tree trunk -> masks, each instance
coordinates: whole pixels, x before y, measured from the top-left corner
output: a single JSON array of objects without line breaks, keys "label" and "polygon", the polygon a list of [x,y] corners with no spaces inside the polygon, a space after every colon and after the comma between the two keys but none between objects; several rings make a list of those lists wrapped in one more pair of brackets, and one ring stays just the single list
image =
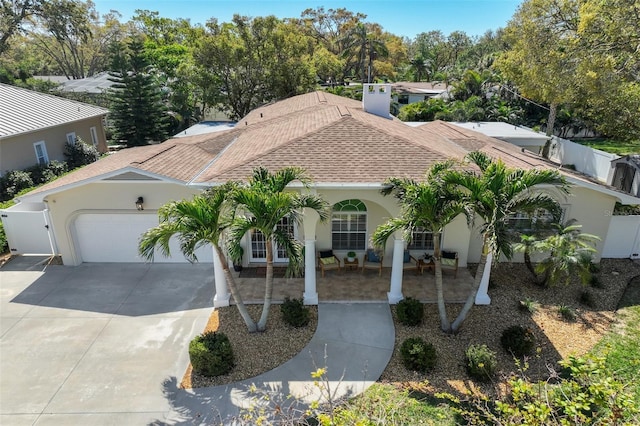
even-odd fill
[{"label": "tree trunk", "polygon": [[272,300],[273,286],[273,243],[271,238],[265,235],[266,243],[266,253],[267,257],[266,270],[266,276],[265,295],[263,308],[261,316],[257,326],[259,331],[261,332],[265,330],[269,311]]},{"label": "tree trunk", "polygon": [[461,311],[451,326],[451,332],[456,334],[462,324],[465,320],[475,302],[475,299],[483,277],[487,261],[488,247],[486,237],[484,240],[482,253],[474,279],[474,282],[472,290],[469,294]]},{"label": "tree trunk", "polygon": [[442,332],[451,333],[451,325],[448,318],[443,292],[443,283],[441,263],[440,238],[440,234],[434,232],[433,236],[434,242],[435,286],[436,284],[437,298],[438,310]]},{"label": "tree trunk", "polygon": [[527,245],[524,250],[524,262],[527,268],[531,273],[533,276],[536,283],[540,282],[539,281],[538,276],[533,266],[531,260],[530,249]]},{"label": "tree trunk", "polygon": [[247,327],[249,332],[252,333],[257,331],[257,326],[249,314],[240,294],[237,289],[233,276],[230,271],[224,254],[221,248],[218,244],[213,244],[222,265],[224,275],[228,286],[237,308]]},{"label": "tree trunk", "polygon": [[[550,110],[547,125],[546,131],[546,135],[550,137],[553,136],[553,131],[555,124],[557,113],[557,109],[558,105],[555,103],[550,103]],[[551,138],[545,144],[543,148],[542,154],[543,158],[548,159],[551,145]]]}]

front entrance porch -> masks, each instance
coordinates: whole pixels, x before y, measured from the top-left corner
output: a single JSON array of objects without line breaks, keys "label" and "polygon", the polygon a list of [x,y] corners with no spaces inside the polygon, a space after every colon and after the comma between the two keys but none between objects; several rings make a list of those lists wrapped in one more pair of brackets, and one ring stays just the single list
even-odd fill
[{"label": "front entrance porch", "polygon": [[[324,277],[316,270],[316,286],[319,302],[355,302],[359,303],[374,302],[387,302],[391,276],[391,268],[384,268],[381,276],[375,271],[367,270],[362,274],[360,270],[354,271],[327,271]],[[402,286],[402,292],[405,298],[410,297],[417,299],[425,303],[436,303],[435,276],[429,272],[419,275],[412,271],[403,273]],[[473,283],[473,278],[466,266],[459,269],[455,279],[452,273],[443,272],[443,284],[446,303],[463,303],[472,287]],[[273,299],[276,304],[283,301],[285,297],[296,298],[302,298],[305,288],[304,278],[287,279],[283,278],[274,278],[274,288]],[[263,304],[265,280],[263,276],[259,278],[236,278],[236,282],[245,303],[250,304]]]}]

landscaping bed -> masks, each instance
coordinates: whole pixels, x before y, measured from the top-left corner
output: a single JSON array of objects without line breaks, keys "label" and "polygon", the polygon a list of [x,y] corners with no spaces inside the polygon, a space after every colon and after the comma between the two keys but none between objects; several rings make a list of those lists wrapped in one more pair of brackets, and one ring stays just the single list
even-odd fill
[{"label": "landscaping bed", "polygon": [[[601,261],[600,288],[575,284],[544,289],[533,284],[529,278],[529,273],[523,264],[502,263],[494,267],[489,295],[492,299],[491,305],[474,307],[458,334],[453,337],[440,332],[437,305],[426,304],[423,325],[409,328],[398,323],[394,306],[392,312],[396,326],[396,349],[380,381],[427,392],[446,391],[455,393],[476,387],[466,374],[463,361],[465,349],[471,344],[485,344],[497,353],[499,375],[496,379],[518,369],[514,359],[500,346],[500,336],[503,330],[512,325],[521,325],[531,330],[536,338],[536,354],[528,360],[529,366],[528,375],[534,379],[548,377],[548,366],[554,368],[559,360],[571,354],[582,355],[591,349],[609,329],[615,318],[616,307],[630,279],[640,274],[640,265],[626,259]],[[249,334],[234,305],[216,310],[208,328],[213,329],[218,326],[230,338],[236,357],[236,366],[230,374],[210,379],[197,376],[188,371],[182,383],[183,387],[197,387],[219,385],[249,378],[267,371],[285,362],[300,352],[312,337],[317,324],[317,309],[312,306],[310,326],[297,329],[287,325],[282,321],[279,305],[274,305],[271,310],[266,333]],[[435,346],[438,356],[434,370],[424,374],[410,372],[401,364],[398,348],[407,337],[421,337]],[[526,298],[534,300],[540,305],[534,314],[519,309],[519,302]],[[573,322],[565,320],[557,310],[561,304],[573,309],[577,317]],[[595,304],[590,308],[579,301],[583,291],[589,291]],[[462,304],[448,305],[449,318],[454,319]],[[248,306],[253,317],[257,319],[262,306]],[[494,388],[492,383],[479,386],[488,392]]]}]

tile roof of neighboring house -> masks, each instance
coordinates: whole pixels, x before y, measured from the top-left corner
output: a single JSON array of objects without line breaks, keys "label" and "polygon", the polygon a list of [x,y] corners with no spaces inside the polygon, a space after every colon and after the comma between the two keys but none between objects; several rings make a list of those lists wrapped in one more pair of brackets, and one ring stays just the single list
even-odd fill
[{"label": "tile roof of neighboring house", "polygon": [[108,110],[95,106],[55,96],[0,83],[0,139],[20,134],[47,128],[106,114]]},{"label": "tile roof of neighboring house", "polygon": [[[345,186],[378,185],[391,176],[420,179],[432,163],[449,159],[462,160],[469,151],[478,150],[500,159],[509,166],[526,169],[537,168],[559,168],[559,166],[509,143],[442,121],[431,122],[417,128],[411,127],[395,119],[382,118],[363,111],[360,102],[320,92],[312,92],[259,108],[250,113],[231,130],[172,139],[157,145],[126,149],[41,187],[27,196],[56,190],[106,175],[115,175],[119,171],[136,171],[185,183],[190,182],[205,185],[213,185],[233,179],[247,179],[255,167],[262,166],[274,170],[287,166],[303,167],[317,186]],[[595,184],[592,180],[576,172],[560,170],[566,175],[580,182]]]}]

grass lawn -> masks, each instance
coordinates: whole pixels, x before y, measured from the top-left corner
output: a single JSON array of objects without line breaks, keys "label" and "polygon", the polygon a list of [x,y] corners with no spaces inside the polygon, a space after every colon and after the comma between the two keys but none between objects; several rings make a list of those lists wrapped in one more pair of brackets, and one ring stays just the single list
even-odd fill
[{"label": "grass lawn", "polygon": [[598,138],[588,138],[586,139],[572,139],[572,141],[595,149],[597,149],[622,156],[632,154],[640,154],[640,140],[637,141],[625,142],[608,139]]},{"label": "grass lawn", "polygon": [[614,371],[627,383],[633,388],[637,404],[640,405],[640,384],[639,380],[640,354],[640,277],[635,277],[627,288],[619,306],[617,321],[611,332],[595,347],[593,352],[600,355],[606,355],[607,365]]}]

